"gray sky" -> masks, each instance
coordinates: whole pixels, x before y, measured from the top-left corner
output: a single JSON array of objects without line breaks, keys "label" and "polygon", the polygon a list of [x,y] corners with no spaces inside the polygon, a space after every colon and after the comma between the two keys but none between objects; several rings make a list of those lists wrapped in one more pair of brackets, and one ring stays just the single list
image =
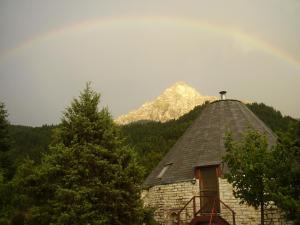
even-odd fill
[{"label": "gray sky", "polygon": [[204,95],[217,95],[218,91],[225,88],[228,92],[228,97],[242,100],[262,102],[272,106],[286,114],[299,118],[300,114],[299,102],[300,88],[300,0],[294,0],[235,0],[204,1],[160,0],[143,1],[139,0],[100,1],[76,0],[0,0],[0,101],[5,103],[10,115],[9,119],[14,124],[35,125],[58,123],[63,111],[84,87],[86,81],[92,81],[93,88],[102,94],[102,105],[107,106],[115,117],[138,107],[143,103],[159,95],[163,90],[179,80],[184,80]]}]

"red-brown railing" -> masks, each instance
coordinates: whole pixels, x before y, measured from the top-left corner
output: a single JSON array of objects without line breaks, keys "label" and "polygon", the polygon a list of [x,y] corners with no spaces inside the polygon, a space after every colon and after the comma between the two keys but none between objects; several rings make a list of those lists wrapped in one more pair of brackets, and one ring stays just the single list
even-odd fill
[{"label": "red-brown railing", "polygon": [[213,216],[215,216],[217,212],[215,206],[215,204],[216,202],[214,198],[213,205],[211,211],[210,220],[209,221],[209,225],[211,225],[213,220]]},{"label": "red-brown railing", "polygon": [[[180,225],[184,225],[189,223],[194,217],[199,216],[209,216],[209,222],[212,223],[213,217],[220,216],[227,220],[232,220],[227,222],[233,225],[236,225],[235,220],[235,212],[226,204],[218,198],[214,196],[194,196],[178,211],[177,218],[177,224]],[[183,213],[185,213],[185,218],[183,218]]]}]

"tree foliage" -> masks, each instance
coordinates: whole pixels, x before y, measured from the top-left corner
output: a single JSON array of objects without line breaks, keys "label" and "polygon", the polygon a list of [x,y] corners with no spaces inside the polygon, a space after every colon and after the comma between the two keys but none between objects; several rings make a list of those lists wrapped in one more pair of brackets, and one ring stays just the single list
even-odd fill
[{"label": "tree foliage", "polygon": [[7,111],[5,108],[5,104],[0,102],[0,152],[5,152],[9,150],[10,148],[10,139],[8,130],[9,126],[9,123],[7,119],[8,115]]},{"label": "tree foliage", "polygon": [[13,194],[9,182],[13,175],[12,162],[13,162],[9,156],[9,152],[11,147],[11,141],[9,133],[9,122],[7,119],[8,114],[5,108],[4,103],[0,103],[0,224],[2,224],[5,219],[9,214],[12,208],[13,198]]},{"label": "tree foliage", "polygon": [[25,158],[30,158],[36,162],[40,162],[43,154],[47,153],[49,144],[50,144],[53,130],[56,126],[52,125],[44,125],[39,127],[35,127],[16,125],[9,125],[9,133],[12,140],[11,148],[9,153],[10,157],[14,159],[15,163],[14,164],[16,168]]},{"label": "tree foliage", "polygon": [[225,146],[227,151],[224,160],[230,170],[224,175],[234,187],[234,196],[240,199],[241,203],[246,203],[257,208],[260,206],[261,210],[261,224],[264,224],[264,208],[268,203],[272,202],[285,213],[286,219],[291,220],[296,224],[300,224],[300,140],[300,136],[295,137],[295,134],[299,135],[300,126],[298,122],[297,128],[292,132],[279,135],[278,145],[270,147],[265,136],[255,131],[251,131],[247,132],[241,141],[234,141],[230,135],[227,136]]},{"label": "tree foliage", "polygon": [[292,127],[290,133],[281,134],[279,141],[275,149],[272,153],[272,170],[270,170],[270,175],[269,186],[271,191],[271,195],[272,199],[275,203],[285,214],[287,219],[294,221],[295,224],[300,225],[300,122],[298,122],[296,126]]},{"label": "tree foliage", "polygon": [[100,95],[92,90],[91,89],[88,83],[86,89],[80,94],[79,98],[72,101],[71,106],[67,108],[62,119],[58,129],[56,131],[55,138],[54,142],[61,143],[66,146],[70,146],[76,144],[81,144],[90,143],[102,146],[108,148],[116,148],[120,144],[120,140],[119,129],[115,125],[109,112],[107,108],[103,108],[100,112],[98,109],[98,104],[100,99]]},{"label": "tree foliage", "polygon": [[25,212],[25,220],[27,224],[76,224],[80,225],[93,224],[138,224],[142,221],[143,212],[140,197],[140,186],[142,175],[142,169],[137,163],[135,156],[131,148],[123,144],[118,131],[107,109],[98,110],[100,95],[93,91],[88,83],[87,86],[78,99],[74,99],[70,106],[66,109],[61,123],[55,133],[55,138],[48,154],[44,156],[40,165],[35,166],[33,161],[29,160],[20,168],[14,181],[19,193],[22,193],[23,208]]},{"label": "tree foliage", "polygon": [[4,104],[0,102],[0,168],[4,180],[10,179],[12,176],[11,171],[12,163],[8,152],[10,149],[11,145],[11,141],[9,133],[9,122],[7,118],[8,114]]},{"label": "tree foliage", "polygon": [[245,203],[256,208],[260,207],[261,211],[261,224],[264,225],[264,207],[270,200],[270,194],[268,188],[268,179],[270,154],[268,148],[268,143],[266,137],[253,130],[250,130],[245,133],[244,137],[241,142],[234,141],[230,134],[226,137],[225,145],[227,152],[224,157],[224,161],[227,165],[229,169],[229,172],[225,174],[225,178],[227,178],[229,183],[233,184],[234,190],[233,194],[237,198],[239,198],[241,203]]}]

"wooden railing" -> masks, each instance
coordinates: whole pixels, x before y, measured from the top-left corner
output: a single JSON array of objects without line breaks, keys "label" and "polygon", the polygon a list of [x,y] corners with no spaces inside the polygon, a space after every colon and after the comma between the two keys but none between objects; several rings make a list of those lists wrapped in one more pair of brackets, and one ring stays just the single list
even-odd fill
[{"label": "wooden railing", "polygon": [[[235,212],[226,204],[218,198],[214,196],[206,196],[202,195],[200,196],[194,196],[178,211],[177,216],[177,224],[180,225],[184,225],[189,223],[194,217],[199,216],[209,216],[210,220],[210,224],[214,217],[219,216],[225,215],[225,211],[227,210],[226,216],[223,218],[228,220],[228,216],[231,216],[231,221],[229,223],[233,225],[236,225],[235,220]],[[183,213],[185,213],[185,218],[183,218]],[[191,213],[192,215],[189,214]]]}]

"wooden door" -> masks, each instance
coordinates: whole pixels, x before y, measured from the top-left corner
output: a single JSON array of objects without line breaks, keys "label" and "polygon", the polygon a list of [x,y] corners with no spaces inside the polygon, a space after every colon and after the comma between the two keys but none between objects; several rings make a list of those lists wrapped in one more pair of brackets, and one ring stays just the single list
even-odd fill
[{"label": "wooden door", "polygon": [[200,170],[200,205],[202,209],[202,213],[211,213],[211,212],[214,207],[214,212],[220,212],[220,204],[218,200],[219,198],[219,189],[217,171],[217,166],[210,166],[208,167],[201,167]]}]

